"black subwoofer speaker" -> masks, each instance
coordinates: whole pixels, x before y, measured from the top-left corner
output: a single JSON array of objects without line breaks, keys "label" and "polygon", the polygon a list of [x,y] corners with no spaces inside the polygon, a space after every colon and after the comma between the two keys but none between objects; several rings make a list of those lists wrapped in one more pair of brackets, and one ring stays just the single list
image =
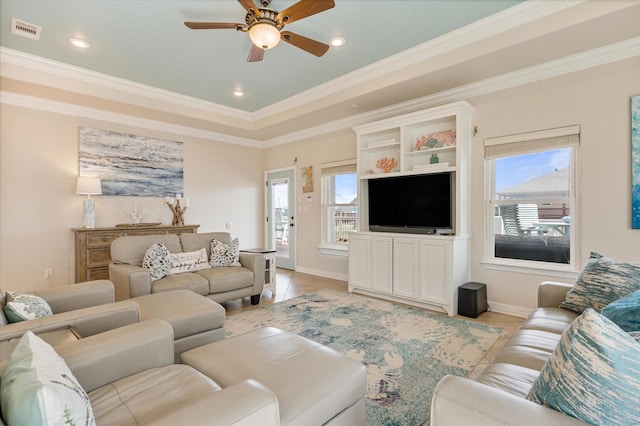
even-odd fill
[{"label": "black subwoofer speaker", "polygon": [[464,316],[475,318],[480,314],[486,311],[488,307],[487,300],[487,295],[486,284],[474,282],[469,282],[458,287],[458,314]]}]

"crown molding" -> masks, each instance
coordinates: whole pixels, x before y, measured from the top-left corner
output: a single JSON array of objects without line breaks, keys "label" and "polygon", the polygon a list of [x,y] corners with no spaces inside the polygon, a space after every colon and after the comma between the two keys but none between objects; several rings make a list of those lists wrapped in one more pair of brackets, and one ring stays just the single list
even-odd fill
[{"label": "crown molding", "polygon": [[264,141],[264,147],[270,147],[290,143],[305,139],[312,135],[316,136],[383,119],[420,110],[496,92],[544,80],[635,57],[640,56],[640,36],[624,41],[601,47],[537,65],[436,93],[419,98],[331,122]]},{"label": "crown molding", "polygon": [[152,130],[159,131],[185,136],[256,148],[262,148],[262,142],[257,140],[237,137],[226,134],[214,132],[153,120],[87,107],[20,94],[0,90],[0,104],[4,104],[87,119],[103,121]]},{"label": "crown molding", "polygon": [[381,60],[323,84],[314,87],[284,100],[276,102],[253,113],[254,121],[266,120],[273,116],[302,107],[311,101],[346,91],[352,87],[380,78],[397,71],[417,64],[441,54],[470,45],[484,39],[495,36],[507,31],[578,5],[583,3],[587,0],[545,1],[534,1],[530,0],[519,4],[450,32],[419,45]]},{"label": "crown molding", "polygon": [[[82,68],[57,61],[0,46],[0,63],[12,64],[24,68],[45,73],[54,76],[78,81],[112,90],[120,91],[153,100],[149,105],[140,104],[140,106],[156,105],[156,102],[164,102],[189,108],[194,108],[207,113],[228,117],[232,119],[246,121],[249,128],[253,129],[253,118],[251,113],[244,111],[162,89]],[[2,71],[3,66],[0,70],[0,75],[5,76],[5,72]]]}]

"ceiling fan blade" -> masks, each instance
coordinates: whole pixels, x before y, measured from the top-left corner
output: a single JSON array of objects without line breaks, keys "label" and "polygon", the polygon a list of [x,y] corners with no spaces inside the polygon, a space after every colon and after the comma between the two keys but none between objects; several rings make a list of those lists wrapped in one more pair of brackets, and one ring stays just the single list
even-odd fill
[{"label": "ceiling fan blade", "polygon": [[205,22],[185,22],[184,24],[189,28],[194,30],[205,29],[236,29],[244,26],[244,24],[236,23],[227,23]]},{"label": "ceiling fan blade", "polygon": [[238,1],[245,9],[248,13],[251,9],[255,9],[256,7],[256,6],[253,0],[238,0]]},{"label": "ceiling fan blade", "polygon": [[284,41],[293,45],[314,55],[319,57],[324,55],[328,50],[330,46],[329,45],[306,37],[287,31],[281,31],[281,39]]},{"label": "ceiling fan blade", "polygon": [[334,0],[301,0],[294,4],[277,15],[277,21],[287,24],[324,11],[333,8],[335,4]]},{"label": "ceiling fan blade", "polygon": [[247,58],[247,62],[255,62],[262,61],[263,59],[265,50],[259,47],[252,43],[252,45],[251,49]]}]

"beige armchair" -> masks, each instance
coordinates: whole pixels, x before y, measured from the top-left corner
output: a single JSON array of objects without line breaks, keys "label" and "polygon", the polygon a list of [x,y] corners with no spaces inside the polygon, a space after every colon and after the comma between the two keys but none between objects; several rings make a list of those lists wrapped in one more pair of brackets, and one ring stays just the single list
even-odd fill
[{"label": "beige armchair", "polygon": [[[97,280],[76,284],[28,292],[44,299],[52,309],[53,315],[20,322],[9,323],[3,313],[0,316],[0,361],[8,358],[20,337],[29,330],[35,333],[54,346],[70,340],[76,340],[80,337],[90,336],[130,324],[140,322],[139,305],[132,301],[125,301],[114,303],[114,286],[109,280]],[[0,289],[0,308],[4,311],[6,301],[5,292]]]}]

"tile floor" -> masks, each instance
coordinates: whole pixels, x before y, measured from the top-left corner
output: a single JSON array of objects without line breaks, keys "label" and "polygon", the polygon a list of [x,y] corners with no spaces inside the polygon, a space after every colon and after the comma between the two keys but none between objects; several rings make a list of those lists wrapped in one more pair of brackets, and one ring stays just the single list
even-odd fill
[{"label": "tile floor", "polygon": [[[245,311],[256,309],[274,303],[317,291],[321,289],[329,289],[347,292],[347,282],[287,270],[278,268],[276,274],[276,289],[275,296],[269,289],[264,292],[259,305],[251,305],[248,297],[221,304],[227,309],[227,315],[233,315]],[[479,376],[486,366],[492,363],[494,358],[507,341],[518,329],[522,323],[523,318],[492,312],[485,312],[476,319],[461,317],[467,320],[476,321],[484,324],[503,327],[505,331],[483,358],[476,368],[470,373],[469,378],[473,379]]]}]

